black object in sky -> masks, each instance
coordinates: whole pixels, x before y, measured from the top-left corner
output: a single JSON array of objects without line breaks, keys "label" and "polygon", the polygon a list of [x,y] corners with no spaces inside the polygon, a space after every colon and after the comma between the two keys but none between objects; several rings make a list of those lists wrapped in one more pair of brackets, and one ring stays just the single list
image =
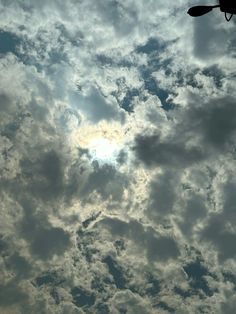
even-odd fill
[{"label": "black object in sky", "polygon": [[[205,6],[196,6],[192,7],[188,10],[188,14],[194,17],[200,16],[209,13],[212,9],[216,8],[220,8],[221,11],[225,13],[225,17],[228,22],[236,12],[236,4],[234,0],[219,0],[219,5]],[[230,14],[230,16],[227,16],[227,14]]]}]

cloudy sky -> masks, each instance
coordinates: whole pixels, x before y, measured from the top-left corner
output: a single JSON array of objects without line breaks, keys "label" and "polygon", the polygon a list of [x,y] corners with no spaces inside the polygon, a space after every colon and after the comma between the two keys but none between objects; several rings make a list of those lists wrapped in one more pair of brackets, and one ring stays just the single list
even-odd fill
[{"label": "cloudy sky", "polygon": [[1,206],[0,235],[0,314],[55,314],[96,313],[100,314],[193,313],[233,313],[236,305],[236,228],[236,101],[235,80],[236,19],[226,22],[222,13],[217,10],[199,18],[191,18],[185,12],[198,1],[134,0],[0,0],[0,184]]}]

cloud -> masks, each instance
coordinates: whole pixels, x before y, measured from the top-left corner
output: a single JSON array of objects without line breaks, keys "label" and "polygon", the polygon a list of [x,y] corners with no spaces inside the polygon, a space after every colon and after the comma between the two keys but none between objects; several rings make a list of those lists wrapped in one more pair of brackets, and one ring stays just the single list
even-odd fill
[{"label": "cloud", "polygon": [[222,302],[221,309],[222,313],[227,314],[231,313],[234,309],[235,305],[235,297],[233,296],[228,296],[230,297],[226,297],[226,301],[224,302]]},{"label": "cloud", "polygon": [[183,138],[179,138],[175,136],[171,137],[161,140],[159,134],[152,134],[150,135],[139,135],[135,138],[134,151],[136,152],[137,156],[147,167],[158,166],[174,166],[174,167],[190,165],[193,163],[200,161],[204,158],[204,154],[200,146],[192,145],[192,147],[187,147],[186,143]]},{"label": "cloud", "polygon": [[107,199],[111,197],[115,201],[121,201],[125,189],[127,185],[127,178],[116,170],[112,165],[105,164],[100,167],[95,161],[94,166],[93,172],[89,176],[87,181],[83,187],[80,191],[81,199],[87,199],[85,198],[91,199],[91,193],[96,191],[103,199]]},{"label": "cloud", "polygon": [[20,309],[23,304],[24,306],[24,302],[27,302],[28,297],[26,293],[22,292],[22,291],[14,282],[10,282],[6,285],[1,285],[0,290],[0,303],[2,308],[13,307],[16,305],[19,305]]},{"label": "cloud", "polygon": [[179,249],[174,239],[166,235],[161,235],[157,233],[151,228],[145,229],[140,223],[136,221],[132,221],[128,223],[114,219],[107,218],[98,223],[108,228],[112,235],[124,237],[124,239],[129,239],[133,241],[133,244],[137,246],[140,254],[146,253],[146,258],[151,262],[159,261],[157,262],[166,262],[170,259],[176,259],[179,255]]},{"label": "cloud", "polygon": [[71,100],[72,104],[73,104],[83,112],[85,112],[88,119],[89,119],[93,122],[96,123],[102,120],[109,120],[118,119],[122,121],[124,118],[124,114],[118,110],[117,106],[114,102],[114,100],[109,102],[106,100],[96,88],[92,88],[88,95],[84,96],[82,96],[74,94],[72,99]]},{"label": "cloud", "polygon": [[147,205],[148,215],[153,219],[162,219],[167,215],[172,213],[177,198],[178,192],[178,175],[168,170],[162,174],[157,175],[155,179],[150,183],[149,190],[148,207]]},{"label": "cloud", "polygon": [[[2,273],[0,299],[0,310],[7,312],[116,313],[166,313],[231,312],[235,301],[229,290],[234,289],[235,257],[234,171],[235,135],[234,23],[225,23],[223,15],[215,11],[205,17],[193,19],[187,16],[186,2],[180,0],[171,4],[165,1],[89,1],[17,1],[0,2],[0,178],[2,209],[0,248]],[[107,160],[94,160],[92,143],[94,139],[99,139],[98,143],[114,143],[119,155]]]},{"label": "cloud", "polygon": [[223,149],[225,145],[230,142],[235,131],[235,113],[234,115],[235,108],[234,104],[236,99],[229,97],[225,97],[221,98],[212,99],[199,107],[197,106],[190,108],[187,112],[186,120],[190,124],[186,127],[189,129],[191,128],[191,133],[202,134],[202,139],[205,145],[211,145],[219,149]]},{"label": "cloud", "polygon": [[35,214],[35,209],[31,207],[32,205],[25,200],[23,205],[24,207],[24,214],[23,219],[20,225],[20,232],[25,239],[29,241],[30,247],[31,252],[39,258],[44,259],[52,258],[53,254],[59,255],[63,254],[70,246],[70,242],[69,235],[61,228],[51,226],[44,214],[39,215]]},{"label": "cloud", "polygon": [[219,254],[219,259],[222,261],[232,258],[234,258],[236,253],[234,243],[236,237],[235,232],[226,230],[227,226],[225,219],[224,221],[224,216],[220,215],[213,215],[201,235],[201,237],[203,240],[211,242],[217,249],[217,253]]},{"label": "cloud", "polygon": [[122,311],[123,310],[130,311],[134,311],[134,310],[138,313],[143,313],[141,312],[146,311],[146,313],[151,313],[151,307],[142,299],[138,296],[134,294],[130,291],[124,291],[120,292],[117,292],[111,301],[112,305],[111,309],[112,309],[114,313],[118,313]]}]

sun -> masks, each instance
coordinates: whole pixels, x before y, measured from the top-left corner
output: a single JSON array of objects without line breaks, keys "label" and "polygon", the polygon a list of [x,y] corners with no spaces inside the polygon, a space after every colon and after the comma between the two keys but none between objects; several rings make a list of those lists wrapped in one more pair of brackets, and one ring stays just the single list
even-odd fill
[{"label": "sun", "polygon": [[118,166],[118,158],[120,153],[124,147],[124,138],[125,140],[124,132],[124,128],[118,123],[110,123],[102,122],[96,125],[86,125],[82,126],[73,132],[71,136],[71,143],[82,148],[87,150],[89,154],[91,162],[97,161],[99,165],[109,164],[114,166]]},{"label": "sun", "polygon": [[105,138],[96,138],[91,141],[89,149],[89,152],[92,157],[92,160],[96,160],[100,164],[112,164],[116,163],[116,160],[118,156],[120,150],[118,145],[115,143]]}]

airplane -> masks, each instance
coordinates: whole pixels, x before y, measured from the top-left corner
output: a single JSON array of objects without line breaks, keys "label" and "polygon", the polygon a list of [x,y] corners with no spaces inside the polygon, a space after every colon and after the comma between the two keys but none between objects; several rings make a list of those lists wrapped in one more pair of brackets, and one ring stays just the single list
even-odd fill
[{"label": "airplane", "polygon": [[[225,19],[228,21],[230,21],[233,15],[236,14],[236,4],[235,0],[219,0],[219,5],[205,6],[195,6],[190,8],[187,13],[191,16],[195,17],[200,16],[206,14],[215,8],[220,8],[221,12],[224,12],[225,14]],[[230,16],[227,15],[229,14]]]}]

